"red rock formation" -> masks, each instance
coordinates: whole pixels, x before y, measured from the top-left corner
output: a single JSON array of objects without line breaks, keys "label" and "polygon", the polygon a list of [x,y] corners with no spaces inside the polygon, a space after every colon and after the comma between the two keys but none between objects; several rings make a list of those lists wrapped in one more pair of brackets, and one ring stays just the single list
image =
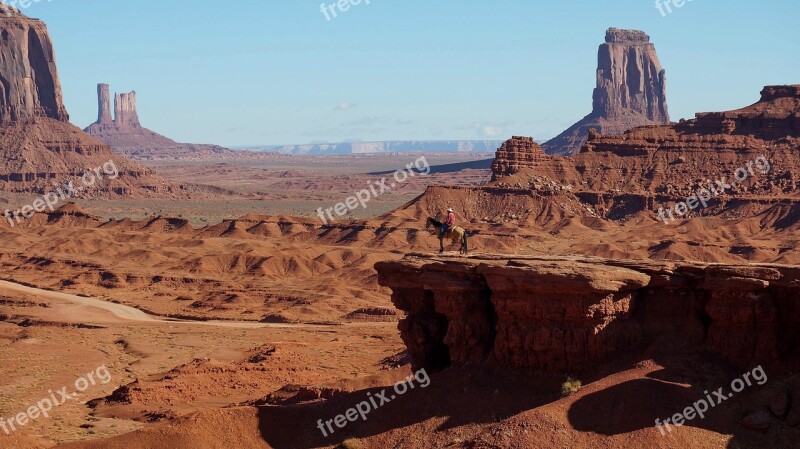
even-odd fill
[{"label": "red rock formation", "polygon": [[115,123],[119,129],[124,129],[137,128],[141,127],[136,106],[136,91],[128,93],[116,94],[114,102],[115,116]]},{"label": "red rock formation", "polygon": [[238,152],[214,145],[192,144],[179,143],[142,126],[139,119],[136,102],[136,92],[115,94],[114,105],[115,116],[113,120],[110,119],[108,84],[98,84],[98,121],[86,128],[85,132],[110,145],[115,152],[124,156],[139,160],[170,159],[213,158],[236,155],[249,156],[250,152]]},{"label": "red rock formation", "polygon": [[[0,191],[47,193],[55,184],[70,182],[87,171],[112,161],[119,172],[119,177],[94,185],[80,196],[111,195],[162,196],[180,192],[180,188],[155,175],[148,169],[111,152],[109,147],[68,123],[68,115],[63,103],[53,47],[44,22],[24,16],[16,9],[2,5],[4,14],[0,16],[0,70],[3,79],[0,85]],[[100,119],[105,118],[101,110]]]},{"label": "red rock formation", "polygon": [[666,96],[666,75],[660,64],[655,49],[648,35],[641,31],[611,28],[607,31],[606,42],[600,46],[598,54],[597,84],[593,96],[593,112],[555,138],[545,143],[543,147],[548,154],[567,155],[575,155],[586,140],[590,129],[594,128],[604,135],[618,135],[637,126],[669,123],[669,117]]},{"label": "red rock formation", "polygon": [[782,364],[796,367],[800,361],[797,344],[800,337],[800,311],[794,300],[800,292],[800,268],[774,265],[749,265],[735,266],[684,263],[628,262],[576,257],[516,257],[484,256],[470,259],[411,255],[402,260],[376,263],[380,284],[392,288],[392,302],[408,316],[398,326],[415,366],[434,370],[449,366],[496,365],[513,368],[531,368],[553,374],[586,372],[615,356],[634,357],[655,341],[668,341],[676,350],[704,348],[736,364]]},{"label": "red rock formation", "polygon": [[[759,210],[764,210],[777,198],[785,198],[788,209],[800,204],[792,198],[800,187],[800,86],[766,86],[758,103],[733,111],[697,114],[697,118],[672,125],[650,126],[633,129],[620,136],[602,136],[593,132],[579,154],[572,158],[540,155],[531,140],[516,138],[501,147],[493,164],[495,187],[535,188],[548,185],[563,186],[605,218],[618,219],[644,211],[654,211],[678,201],[684,201],[701,186],[707,186],[709,181],[732,180],[737,169],[750,167],[747,180],[712,198],[708,207],[696,210],[692,214],[723,214],[730,202],[753,204]],[[753,168],[753,162],[760,156],[770,162],[769,173],[764,173]]]},{"label": "red rock formation", "polygon": [[492,165],[493,179],[514,174],[522,168],[534,166],[537,163],[548,159],[542,148],[530,137],[525,137],[515,136],[503,143],[496,153],[495,159]]},{"label": "red rock formation", "polygon": [[111,125],[113,121],[110,110],[110,103],[109,84],[98,84],[98,118],[97,123],[104,125]]},{"label": "red rock formation", "polygon": [[28,18],[12,7],[2,5],[5,13],[0,15],[0,72],[2,79],[0,86],[0,126],[32,120],[37,117],[46,117],[62,121],[68,121],[68,115],[62,101],[62,94],[55,62],[55,58],[49,34],[44,23],[36,19]]}]

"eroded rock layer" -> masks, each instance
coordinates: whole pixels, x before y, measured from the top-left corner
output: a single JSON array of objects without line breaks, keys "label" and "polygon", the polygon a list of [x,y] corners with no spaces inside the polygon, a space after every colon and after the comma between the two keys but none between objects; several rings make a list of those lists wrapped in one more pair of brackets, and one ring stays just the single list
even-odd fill
[{"label": "eroded rock layer", "polygon": [[497,151],[495,159],[492,165],[493,179],[497,179],[501,177],[513,174],[524,168],[533,166],[537,163],[548,159],[543,149],[530,137],[515,136],[503,143]]},{"label": "eroded rock layer", "polygon": [[650,41],[650,37],[642,31],[611,28],[607,31],[605,43],[600,46],[598,53],[597,84],[593,94],[593,109],[591,113],[558,136],[542,145],[548,154],[567,155],[576,155],[587,138],[590,129],[594,129],[605,135],[619,135],[628,130],[637,126],[670,123],[666,94],[666,73],[660,63],[654,46]]},{"label": "eroded rock layer", "polygon": [[[717,215],[730,212],[732,205],[751,205],[763,210],[779,202],[788,208],[796,208],[800,184],[800,85],[765,86],[758,102],[745,108],[725,112],[699,113],[695,119],[669,125],[638,127],[620,136],[604,136],[591,132],[582,150],[576,157],[541,156],[538,146],[531,139],[513,138],[498,150],[493,167],[496,186],[535,189],[537,185],[548,184],[560,186],[578,197],[601,218],[621,219],[642,212],[653,212],[685,200],[700,189],[714,187],[712,198],[702,207],[688,213],[686,217],[697,215]],[[730,186],[723,189],[718,182]]]},{"label": "eroded rock layer", "polygon": [[677,350],[702,348],[735,364],[746,366],[772,363],[796,366],[800,360],[797,346],[800,336],[800,267],[780,265],[721,265],[694,263],[664,263],[649,261],[621,261],[576,257],[512,257],[490,256],[464,258],[411,255],[402,260],[376,263],[380,284],[392,288],[392,302],[408,315],[398,326],[415,366],[435,370],[450,366],[495,365],[510,368],[528,368],[555,374],[585,372],[617,356],[635,357],[657,342],[668,342]]}]

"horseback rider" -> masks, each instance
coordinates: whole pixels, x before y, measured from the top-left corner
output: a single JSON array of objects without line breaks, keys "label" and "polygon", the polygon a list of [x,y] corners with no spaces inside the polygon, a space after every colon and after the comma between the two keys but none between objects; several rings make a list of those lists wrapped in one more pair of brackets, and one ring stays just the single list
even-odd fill
[{"label": "horseback rider", "polygon": [[451,229],[455,226],[456,221],[456,217],[454,211],[451,207],[447,209],[448,214],[447,218],[442,225],[440,232],[440,237],[442,237]]}]

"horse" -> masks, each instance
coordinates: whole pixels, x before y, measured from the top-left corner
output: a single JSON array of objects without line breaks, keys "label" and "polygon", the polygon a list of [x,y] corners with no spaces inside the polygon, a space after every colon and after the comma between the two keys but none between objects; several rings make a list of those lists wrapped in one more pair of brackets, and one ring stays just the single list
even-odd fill
[{"label": "horse", "polygon": [[[460,227],[456,226],[447,231],[452,240],[452,244],[461,243],[461,245],[459,253],[463,255],[468,255],[468,235],[467,231]],[[426,230],[433,226],[440,240],[440,253],[444,252],[443,240],[446,237],[440,232],[443,225],[440,221],[432,217],[428,217],[427,221]]]}]

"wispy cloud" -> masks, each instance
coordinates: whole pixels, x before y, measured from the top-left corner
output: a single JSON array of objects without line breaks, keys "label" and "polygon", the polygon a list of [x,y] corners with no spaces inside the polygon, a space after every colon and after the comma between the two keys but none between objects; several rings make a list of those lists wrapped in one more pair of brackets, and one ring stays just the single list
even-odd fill
[{"label": "wispy cloud", "polygon": [[338,104],[334,109],[338,111],[346,111],[352,109],[357,105],[346,101]]},{"label": "wispy cloud", "polygon": [[507,135],[506,127],[511,123],[490,123],[476,122],[456,129],[464,130],[473,129],[479,137],[484,138],[500,138]]}]

